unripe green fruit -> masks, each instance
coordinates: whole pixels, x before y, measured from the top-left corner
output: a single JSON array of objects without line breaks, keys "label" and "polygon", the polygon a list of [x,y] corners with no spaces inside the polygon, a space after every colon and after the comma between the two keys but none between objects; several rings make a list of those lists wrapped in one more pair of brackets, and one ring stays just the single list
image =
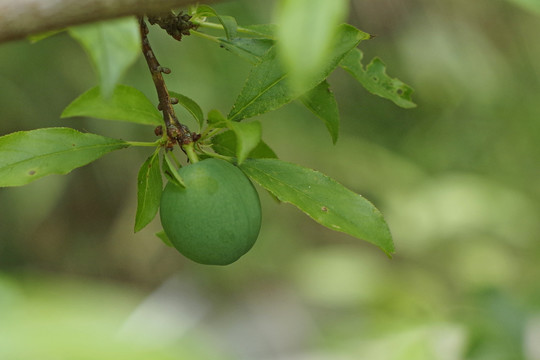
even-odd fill
[{"label": "unripe green fruit", "polygon": [[258,236],[261,223],[261,210],[259,197],[253,185],[241,170],[227,161],[211,158],[180,168],[178,172],[187,186],[183,188],[169,182],[162,193],[160,209],[161,222],[165,232],[178,251],[195,262],[214,265],[226,265],[234,262],[251,249]]}]

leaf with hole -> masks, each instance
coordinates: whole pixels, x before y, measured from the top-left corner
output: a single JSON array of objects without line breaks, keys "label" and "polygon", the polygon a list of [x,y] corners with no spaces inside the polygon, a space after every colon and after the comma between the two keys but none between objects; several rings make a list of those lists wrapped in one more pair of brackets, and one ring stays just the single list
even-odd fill
[{"label": "leaf with hole", "polygon": [[369,35],[349,25],[344,24],[339,27],[337,39],[331,51],[330,59],[319,73],[309,82],[304,84],[305,88],[290,88],[288,80],[288,75],[277,56],[277,52],[275,46],[268,50],[257,65],[252,69],[240,94],[236,100],[228,116],[230,120],[239,121],[243,119],[259,115],[277,109],[318,85],[335,69],[345,55],[358,44],[361,40],[368,39]]},{"label": "leaf with hole", "polygon": [[163,121],[162,116],[157,109],[143,93],[132,87],[124,85],[117,85],[111,97],[104,99],[99,86],[92,88],[81,95],[68,105],[61,114],[62,118],[81,116],[110,120],[122,121],[155,126],[161,125]]},{"label": "leaf with hole", "polygon": [[35,130],[16,132],[0,137],[0,187],[11,186],[19,186],[27,184],[42,177],[53,174],[66,174],[99,158],[107,153],[131,146],[122,140],[114,139],[94,134],[80,132],[70,128],[44,128]]},{"label": "leaf with hole", "polygon": [[344,57],[340,65],[343,68],[353,76],[365,89],[374,94],[392,101],[397,105],[403,108],[412,108],[417,106],[412,100],[413,89],[398,79],[389,77],[386,73],[386,65],[378,58],[374,58],[371,62],[365,69],[362,63],[363,53],[358,49],[354,49]]},{"label": "leaf with hole", "polygon": [[389,256],[395,251],[391,235],[388,227],[380,212],[367,200],[320,172],[276,159],[247,159],[240,167],[248,176],[283,202],[291,203],[322,225],[334,230],[346,233],[357,238],[370,242],[378,246]]}]

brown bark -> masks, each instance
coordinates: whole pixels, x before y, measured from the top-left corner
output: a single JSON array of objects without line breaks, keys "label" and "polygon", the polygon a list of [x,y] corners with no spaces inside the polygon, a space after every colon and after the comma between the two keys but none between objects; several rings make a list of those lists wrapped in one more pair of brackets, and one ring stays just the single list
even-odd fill
[{"label": "brown bark", "polygon": [[[157,14],[172,9],[183,7],[198,2],[194,0],[0,0],[0,43],[24,38],[29,35],[63,28],[69,26],[132,15]],[[214,2],[206,0],[205,3]]]},{"label": "brown bark", "polygon": [[173,107],[173,103],[164,80],[162,73],[170,73],[170,69],[162,67],[159,63],[152,49],[149,41],[147,35],[149,31],[142,17],[139,18],[141,40],[142,44],[142,51],[152,76],[153,81],[158,95],[159,103],[158,108],[163,114],[165,127],[169,140],[167,148],[172,148],[177,141],[180,146],[189,144],[193,141],[191,133],[187,127],[179,122],[177,118]]}]

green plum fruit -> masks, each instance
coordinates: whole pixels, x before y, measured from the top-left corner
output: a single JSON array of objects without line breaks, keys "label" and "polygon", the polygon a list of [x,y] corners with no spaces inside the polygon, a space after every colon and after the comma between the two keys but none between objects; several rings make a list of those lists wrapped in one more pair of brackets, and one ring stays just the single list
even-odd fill
[{"label": "green plum fruit", "polygon": [[186,257],[201,264],[218,265],[232,264],[253,247],[259,233],[261,224],[261,208],[258,193],[251,182],[242,171],[232,164],[224,160],[209,158],[181,168],[177,171],[185,183],[185,189],[169,181],[162,194],[160,209],[160,216],[163,229],[176,249]]}]

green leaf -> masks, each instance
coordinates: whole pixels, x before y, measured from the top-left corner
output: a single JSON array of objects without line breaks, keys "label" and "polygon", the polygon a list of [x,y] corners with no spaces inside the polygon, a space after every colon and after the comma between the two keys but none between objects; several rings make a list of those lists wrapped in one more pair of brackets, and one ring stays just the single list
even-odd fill
[{"label": "green leaf", "polygon": [[123,121],[155,126],[161,125],[163,120],[161,115],[157,109],[143,93],[136,89],[125,85],[117,85],[111,97],[106,99],[102,95],[99,86],[91,89],[82,94],[66,107],[61,115],[62,118],[78,116],[84,116],[109,120]]},{"label": "green leaf", "polygon": [[334,145],[338,139],[340,119],[337,103],[327,81],[326,80],[305,94],[300,98],[303,104],[318,117],[323,120],[331,136]]},{"label": "green leaf", "polygon": [[33,44],[50,37],[60,33],[66,30],[65,28],[61,29],[57,29],[48,31],[41,33],[28,36],[27,39]]},{"label": "green leaf", "polygon": [[219,16],[215,10],[211,7],[207,5],[203,5],[197,4],[195,9],[193,12],[193,17],[206,17],[208,16],[213,17],[217,17]]},{"label": "green leaf", "polygon": [[249,34],[257,37],[261,37],[271,39],[275,39],[275,35],[277,31],[278,26],[275,24],[253,24],[255,25],[251,25],[245,26],[242,28],[245,30],[249,30]]},{"label": "green leaf", "polygon": [[261,59],[264,54],[274,45],[274,41],[270,39],[260,38],[239,38],[228,40],[223,38],[219,38],[218,40],[221,46],[232,53],[238,56],[243,58],[253,64],[257,64]]},{"label": "green leaf", "polygon": [[229,121],[229,128],[235,133],[236,137],[237,145],[236,151],[237,161],[239,165],[245,160],[252,150],[254,150],[260,142],[261,138],[262,130],[261,123],[257,121],[242,123],[235,122]]},{"label": "green leaf", "polygon": [[201,129],[204,125],[204,114],[201,108],[195,101],[188,97],[179,93],[173,91],[169,91],[170,96],[178,99],[180,105],[182,105],[197,121]]},{"label": "green leaf", "polygon": [[253,68],[242,90],[230,112],[228,118],[235,121],[259,115],[276,109],[290,102],[302,94],[313,88],[323,81],[337,66],[345,55],[363,39],[369,39],[369,35],[349,25],[344,24],[339,27],[338,38],[331,52],[332,56],[323,69],[309,83],[305,83],[305,88],[290,88],[288,80],[288,76],[277,56],[276,48],[272,47],[262,58],[260,62]]},{"label": "green leaf", "polygon": [[170,247],[174,247],[174,246],[164,231],[163,230],[155,234],[158,238],[162,240],[164,244]]},{"label": "green leaf", "polygon": [[249,177],[273,194],[281,201],[291,203],[321,224],[333,230],[340,231],[372,243],[378,246],[390,256],[395,251],[391,235],[387,225],[381,214],[368,200],[346,188],[332,179],[317,171],[275,159],[248,159],[240,167]]},{"label": "green leaf", "polygon": [[185,184],[183,180],[180,176],[174,165],[172,163],[166,152],[163,157],[163,161],[162,166],[163,168],[163,172],[165,176],[168,180],[169,181],[180,187],[185,188]]},{"label": "green leaf", "polygon": [[[212,147],[215,152],[222,155],[231,157],[235,157],[237,152],[237,138],[235,134],[231,129],[216,135],[212,139]],[[249,153],[248,158],[277,158],[277,156],[273,150],[263,141],[261,140],[255,148]]]},{"label": "green leaf", "polygon": [[522,8],[538,15],[540,15],[540,2],[537,0],[506,0],[508,1],[522,7]]},{"label": "green leaf", "polygon": [[104,97],[109,98],[112,94],[116,85],[127,69],[133,64],[140,52],[140,37],[138,24],[134,18],[129,17],[120,19],[107,21],[74,27],[69,28],[69,32],[73,38],[77,40],[84,48],[91,58],[98,74],[99,79]]},{"label": "green leaf", "polygon": [[224,29],[227,39],[231,40],[237,36],[237,24],[235,18],[228,16],[221,16],[211,7],[207,5],[198,5],[195,11],[195,17],[201,17],[210,16],[217,17],[218,20],[222,25]]},{"label": "green leaf", "polygon": [[314,77],[316,84],[323,80],[318,77],[332,56],[332,48],[336,39],[336,34],[339,24],[345,20],[348,8],[348,0],[282,0],[277,3],[276,13],[278,54],[285,67],[286,71],[290,73],[290,83],[294,88],[303,89],[311,87]]},{"label": "green leaf", "polygon": [[237,28],[238,26],[235,18],[231,16],[224,16],[222,15],[218,17],[224,27],[225,32],[227,39],[231,40],[237,37]]},{"label": "green leaf", "polygon": [[138,201],[135,222],[134,231],[138,232],[150,223],[156,215],[159,208],[163,185],[161,175],[159,163],[159,150],[157,150],[144,162],[139,171],[138,176],[138,186],[137,197]]},{"label": "green leaf", "polygon": [[210,110],[207,117],[207,121],[209,125],[213,128],[225,128],[228,126],[228,122],[224,115],[218,110],[217,109],[214,109]]},{"label": "green leaf", "polygon": [[241,92],[237,98],[228,116],[229,119],[236,121],[262,114],[266,112],[274,110],[292,101],[296,97],[291,92],[285,80],[286,75],[279,61],[276,56],[276,50],[273,46],[262,58],[260,62],[252,69]]},{"label": "green leaf", "polygon": [[16,132],[0,137],[0,187],[24,185],[50,174],[66,174],[74,169],[85,165],[112,151],[131,146],[124,141],[87,133],[82,133],[70,128],[44,128],[35,130]]},{"label": "green leaf", "polygon": [[363,53],[358,49],[354,49],[344,57],[340,65],[343,68],[356,78],[362,85],[367,90],[371,93],[390,100],[402,108],[412,108],[417,106],[412,100],[413,89],[398,79],[390,78],[386,73],[386,65],[378,58],[374,58],[365,70],[362,64]]}]

